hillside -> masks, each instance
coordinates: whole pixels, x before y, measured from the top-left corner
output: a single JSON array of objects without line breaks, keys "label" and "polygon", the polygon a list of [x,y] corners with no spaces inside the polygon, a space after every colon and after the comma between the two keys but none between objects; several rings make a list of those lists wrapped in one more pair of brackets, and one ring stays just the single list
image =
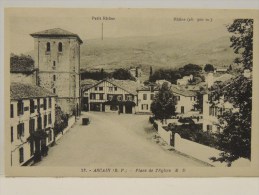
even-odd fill
[{"label": "hillside", "polygon": [[132,37],[110,38],[104,38],[104,40],[96,39],[85,40],[81,48],[81,70],[88,70],[103,69],[109,72],[117,68],[128,68],[133,66],[141,65],[144,77],[148,77],[150,65],[153,67],[153,71],[158,68],[180,67],[186,64],[191,63],[202,65],[210,63],[217,67],[228,66],[232,63],[235,56],[232,49],[228,46],[230,45],[229,35],[225,33],[220,33],[215,30],[211,30],[206,32],[202,31],[191,34],[179,34],[160,36]]},{"label": "hillside", "polygon": [[216,66],[228,66],[232,63],[235,56],[232,49],[229,47],[230,43],[228,35],[226,36],[209,40],[203,40],[199,39],[199,41],[191,39],[182,39],[172,36],[164,36],[160,37],[137,37],[115,38],[108,38],[103,40],[89,40],[82,46],[81,55],[81,68],[89,70],[103,68],[107,70],[115,69],[121,67],[129,67],[139,65],[141,65],[143,72],[147,76],[149,72],[149,67],[153,65],[153,70],[160,67],[163,68],[173,67],[171,68],[182,66],[186,64],[191,63],[202,65],[210,63]]}]

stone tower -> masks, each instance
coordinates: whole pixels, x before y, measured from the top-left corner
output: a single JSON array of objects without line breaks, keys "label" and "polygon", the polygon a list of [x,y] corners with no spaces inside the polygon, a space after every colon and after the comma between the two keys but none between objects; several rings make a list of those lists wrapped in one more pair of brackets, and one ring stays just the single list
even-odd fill
[{"label": "stone tower", "polygon": [[80,111],[80,105],[81,99],[80,94],[80,46],[83,42],[78,35],[59,28],[56,28],[30,34],[34,39],[34,54],[35,66],[38,70],[37,77],[37,85],[43,87],[56,94],[57,94],[57,103],[65,113],[70,114],[74,114],[79,115]]}]

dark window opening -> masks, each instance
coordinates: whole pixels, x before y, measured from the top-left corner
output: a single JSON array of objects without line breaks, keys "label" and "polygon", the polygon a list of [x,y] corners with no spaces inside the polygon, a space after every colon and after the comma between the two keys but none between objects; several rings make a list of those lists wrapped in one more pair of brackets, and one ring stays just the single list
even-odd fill
[{"label": "dark window opening", "polygon": [[24,111],[24,103],[22,101],[18,101],[17,106],[17,110],[18,116],[21,115],[23,115]]},{"label": "dark window opening", "polygon": [[53,75],[53,81],[56,81],[56,75]]},{"label": "dark window opening", "polygon": [[24,162],[24,151],[23,147],[19,149],[19,161],[20,163]]},{"label": "dark window opening", "polygon": [[59,42],[58,47],[58,51],[61,52],[62,52],[63,48],[62,44],[63,43]]},{"label": "dark window opening", "polygon": [[49,52],[50,52],[50,48],[51,50],[50,46],[50,42],[47,42],[46,47],[46,51]]},{"label": "dark window opening", "polygon": [[56,61],[53,61],[53,65],[55,68],[56,65]]},{"label": "dark window opening", "polygon": [[13,118],[14,116],[14,108],[12,103],[10,106],[10,117]]},{"label": "dark window opening", "polygon": [[13,138],[13,127],[11,127],[11,141],[12,143],[14,139]]},{"label": "dark window opening", "polygon": [[17,138],[20,139],[23,135],[24,137],[24,123],[21,123],[17,125]]},{"label": "dark window opening", "polygon": [[30,113],[34,113],[35,109],[34,100],[31,99],[30,102]]},{"label": "dark window opening", "polygon": [[44,110],[48,109],[47,108],[47,99],[45,98],[43,99],[44,103],[43,101],[44,106]]}]

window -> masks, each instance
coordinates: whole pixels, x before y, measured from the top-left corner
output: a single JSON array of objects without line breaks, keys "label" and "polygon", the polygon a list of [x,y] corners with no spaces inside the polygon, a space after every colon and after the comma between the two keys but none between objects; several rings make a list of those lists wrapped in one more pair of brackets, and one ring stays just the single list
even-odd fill
[{"label": "window", "polygon": [[207,125],[207,131],[210,132],[212,131],[212,125]]},{"label": "window", "polygon": [[56,75],[53,75],[53,81],[56,81]]},{"label": "window", "polygon": [[13,138],[13,127],[11,125],[11,143],[12,143],[14,139]]},{"label": "window", "polygon": [[127,98],[128,101],[132,101],[132,96],[128,95]]},{"label": "window", "polygon": [[52,140],[52,131],[49,131],[48,136],[48,142],[51,142]]},{"label": "window", "polygon": [[31,133],[35,131],[35,119],[30,119],[29,122],[29,132]]},{"label": "window", "polygon": [[38,118],[37,124],[38,122],[38,130],[41,130],[42,128],[42,117],[40,115]]},{"label": "window", "polygon": [[57,66],[56,65],[56,61],[53,61],[53,67]]},{"label": "window", "polygon": [[50,42],[47,42],[46,47],[46,52],[50,52],[51,49]]},{"label": "window", "polygon": [[35,109],[34,100],[32,98],[30,101],[30,113],[34,113]]},{"label": "window", "polygon": [[90,99],[96,100],[94,99],[96,99],[96,95],[93,93],[90,94]]},{"label": "window", "polygon": [[48,123],[51,124],[52,124],[52,121],[51,112],[48,116]]},{"label": "window", "polygon": [[109,90],[110,92],[113,91],[113,87],[109,87]]},{"label": "window", "polygon": [[40,99],[37,99],[37,104],[39,112],[40,110]]},{"label": "window", "polygon": [[142,104],[142,110],[148,110],[148,104]]},{"label": "window", "polygon": [[49,108],[53,107],[52,106],[52,100],[50,96],[49,98]]},{"label": "window", "polygon": [[56,93],[56,89],[54,87],[53,89],[53,93],[55,94]]},{"label": "window", "polygon": [[108,96],[108,100],[111,101],[113,97],[113,95],[109,94]]},{"label": "window", "polygon": [[63,47],[61,42],[59,42],[58,47],[58,51],[61,52],[63,51]]},{"label": "window", "polygon": [[150,94],[150,99],[153,100],[154,100],[154,94]]},{"label": "window", "polygon": [[47,125],[47,115],[44,115],[44,129]]},{"label": "window", "polygon": [[34,153],[34,142],[30,142],[30,155],[31,157]]},{"label": "window", "polygon": [[14,109],[13,104],[10,104],[10,117],[13,118],[14,116]]},{"label": "window", "polygon": [[99,87],[99,91],[103,91],[103,87]]},{"label": "window", "polygon": [[24,150],[22,146],[19,150],[19,162],[22,163],[24,162]]},{"label": "window", "polygon": [[44,97],[43,102],[44,110],[48,109],[47,108],[47,99],[45,98]]},{"label": "window", "polygon": [[147,100],[147,94],[143,94],[143,100]]},{"label": "window", "polygon": [[98,91],[98,87],[95,87],[95,91]]},{"label": "window", "polygon": [[122,96],[118,96],[117,98],[120,102],[122,100]]},{"label": "window", "polygon": [[117,91],[117,87],[114,87],[114,90]]},{"label": "window", "polygon": [[104,96],[103,98],[103,94],[99,94],[100,100],[103,100]]},{"label": "window", "polygon": [[17,139],[20,139],[23,135],[24,137],[24,123],[21,123],[17,125]]},{"label": "window", "polygon": [[177,96],[177,100],[180,101],[180,96]]},{"label": "window", "polygon": [[17,110],[18,116],[21,115],[23,115],[24,111],[24,105],[22,101],[18,101],[17,106]]}]

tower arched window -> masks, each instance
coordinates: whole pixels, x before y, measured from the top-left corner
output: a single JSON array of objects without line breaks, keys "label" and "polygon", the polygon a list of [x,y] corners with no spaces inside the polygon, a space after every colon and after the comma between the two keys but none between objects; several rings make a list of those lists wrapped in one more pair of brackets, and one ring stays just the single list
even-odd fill
[{"label": "tower arched window", "polygon": [[59,42],[58,47],[58,51],[61,52],[63,51],[63,46],[61,42]]},{"label": "tower arched window", "polygon": [[46,51],[49,52],[50,52],[51,49],[50,42],[47,42],[46,47]]}]

